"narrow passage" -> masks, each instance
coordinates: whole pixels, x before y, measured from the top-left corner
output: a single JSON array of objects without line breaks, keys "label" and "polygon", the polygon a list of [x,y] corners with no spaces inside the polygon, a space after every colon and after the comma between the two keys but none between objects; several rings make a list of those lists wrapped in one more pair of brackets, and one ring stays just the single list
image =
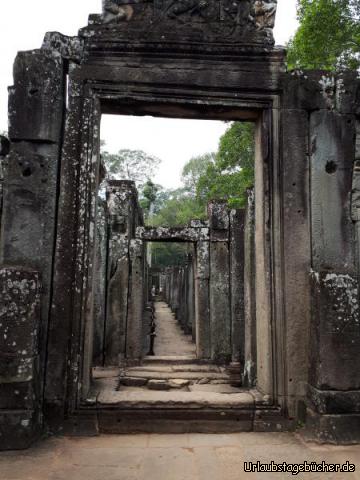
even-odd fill
[{"label": "narrow passage", "polygon": [[196,348],[191,335],[185,335],[167,303],[159,301],[154,303],[155,309],[156,335],[155,342],[155,352],[156,356],[187,356],[196,354]]}]

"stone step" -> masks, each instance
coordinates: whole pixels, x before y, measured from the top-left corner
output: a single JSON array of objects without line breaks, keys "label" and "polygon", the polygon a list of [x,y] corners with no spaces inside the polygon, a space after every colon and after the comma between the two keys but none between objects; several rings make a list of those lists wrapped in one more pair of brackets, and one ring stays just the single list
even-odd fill
[{"label": "stone step", "polygon": [[127,370],[125,375],[121,375],[121,377],[127,377],[149,379],[165,380],[178,379],[183,379],[190,380],[197,384],[201,380],[215,381],[215,380],[219,381],[222,380],[226,381],[230,381],[229,377],[226,373],[210,372],[201,372],[183,371],[179,372],[165,371],[148,371],[138,369],[140,370]]},{"label": "stone step", "polygon": [[189,364],[200,363],[195,356],[191,355],[184,355],[182,356],[146,356],[143,360],[143,365],[163,364],[166,365],[177,365],[181,364],[182,365]]},{"label": "stone step", "polygon": [[97,399],[98,406],[116,406],[122,409],[131,409],[135,410],[150,409],[179,409],[183,408],[190,409],[220,409],[225,410],[254,408],[255,404],[254,396],[247,392],[231,393],[231,394],[212,392],[202,392],[198,391],[188,392],[169,390],[171,391],[156,391],[145,389],[125,389],[118,391],[107,390],[100,393]]},{"label": "stone step", "polygon": [[133,367],[126,368],[124,369],[126,374],[129,375],[134,372],[138,373],[143,372],[151,372],[174,373],[184,372],[201,373],[225,373],[225,368],[220,366],[212,365],[208,365],[188,364],[182,365],[178,364],[172,365],[158,365],[145,365]]}]

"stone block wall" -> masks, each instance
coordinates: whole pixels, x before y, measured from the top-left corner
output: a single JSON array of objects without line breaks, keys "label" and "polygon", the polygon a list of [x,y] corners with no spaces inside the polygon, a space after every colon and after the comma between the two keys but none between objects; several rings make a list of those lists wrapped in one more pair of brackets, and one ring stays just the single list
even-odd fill
[{"label": "stone block wall", "polygon": [[360,411],[358,406],[360,398],[360,359],[358,354],[360,347],[359,284],[357,222],[358,195],[357,188],[357,160],[359,156],[359,130],[358,126],[360,82],[355,77],[353,72],[336,75],[325,75],[313,71],[312,80],[317,82],[317,93],[314,97],[318,104],[318,109],[309,113],[302,121],[307,125],[309,133],[307,150],[309,155],[309,183],[311,270],[309,275],[310,313],[309,341],[303,344],[297,340],[298,348],[304,348],[308,355],[308,375],[306,387],[307,424],[312,437],[319,441],[340,442],[349,443],[360,440]]},{"label": "stone block wall", "polygon": [[27,448],[40,434],[42,427],[42,383],[40,357],[40,331],[41,327],[40,314],[40,280],[37,272],[19,267],[1,267],[0,272],[0,450]]},{"label": "stone block wall", "polygon": [[62,142],[65,102],[65,68],[63,60],[56,52],[44,50],[35,50],[28,52],[21,52],[17,55],[14,65],[14,85],[9,88],[9,138],[11,142],[11,151],[7,158],[3,186],[3,212],[1,225],[0,262],[8,266],[20,266],[38,271],[41,277],[42,286],[40,338],[40,362],[38,375],[41,379],[41,391],[43,387],[43,380],[47,355],[47,339],[51,298],[57,212],[60,155]]}]

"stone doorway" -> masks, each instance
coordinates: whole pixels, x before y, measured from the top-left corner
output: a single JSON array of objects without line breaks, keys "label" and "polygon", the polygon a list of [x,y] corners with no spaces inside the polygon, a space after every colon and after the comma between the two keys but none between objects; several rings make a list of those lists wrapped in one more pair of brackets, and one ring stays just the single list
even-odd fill
[{"label": "stone doorway", "polygon": [[[271,405],[273,397],[272,365],[269,361],[273,354],[270,332],[270,289],[266,284],[266,269],[270,269],[270,244],[265,238],[263,221],[269,200],[265,196],[269,173],[262,159],[263,148],[270,140],[264,127],[271,118],[258,111],[240,108],[236,115],[225,110],[219,115],[215,106],[207,107],[202,114],[183,111],[182,117],[197,118],[218,118],[230,120],[257,120],[256,177],[255,194],[260,200],[257,207],[257,225],[252,221],[255,214],[254,192],[249,192],[248,223],[248,237],[254,237],[256,232],[257,242],[249,243],[249,248],[254,250],[258,244],[258,284],[256,288],[252,278],[248,285],[248,295],[262,313],[257,320],[249,314],[246,328],[244,322],[244,250],[246,213],[229,211],[225,203],[212,202],[209,206],[209,221],[204,223],[195,221],[190,225],[177,228],[143,227],[136,205],[124,206],[130,200],[132,187],[126,182],[109,182],[108,197],[114,196],[113,206],[120,198],[121,210],[110,212],[111,224],[118,245],[124,245],[119,240],[123,234],[128,235],[130,242],[128,246],[129,265],[136,261],[137,280],[132,277],[129,285],[137,285],[136,294],[127,294],[128,298],[133,298],[124,310],[132,312],[126,321],[128,330],[123,341],[125,366],[115,367],[118,359],[113,356],[106,369],[95,369],[93,386],[89,378],[82,381],[83,391],[82,403],[88,405],[95,401],[97,408],[111,408],[119,414],[126,407],[138,415],[139,411],[134,400],[139,392],[131,389],[139,389],[144,393],[143,404],[145,411],[152,411],[153,402],[146,403],[155,389],[164,390],[167,394],[156,393],[154,416],[172,402],[185,413],[194,416],[193,404],[202,409],[213,402],[217,417],[221,408],[226,408],[231,416],[234,402],[238,400],[245,429],[253,422],[254,408],[264,408]],[[142,302],[145,295],[143,265],[145,256],[144,242],[191,242],[195,245],[194,284],[196,358],[151,358],[143,354],[143,339],[141,331]],[[268,393],[264,394],[257,390],[250,391],[257,377]],[[85,340],[84,365],[88,365],[86,345],[91,345],[91,337]],[[181,394],[180,402],[168,395],[169,390]],[[261,338],[261,348],[256,353],[257,329]],[[246,352],[244,343],[245,327],[247,331],[248,346]],[[172,116],[177,112],[168,106],[168,115]],[[119,346],[115,344],[114,353],[118,356]],[[118,426],[119,431],[130,427],[125,421],[126,427]],[[131,220],[127,218],[125,212],[132,212]],[[277,405],[272,411],[276,417],[278,410]],[[128,268],[126,262],[122,267],[122,273]],[[249,257],[248,268],[254,269]],[[116,252],[117,258],[123,258],[123,254]],[[113,334],[111,330],[110,339],[119,338]],[[86,368],[83,375],[90,375]],[[159,115],[164,112],[159,106]],[[192,393],[183,398],[183,393]],[[152,107],[152,115],[157,111]]]},{"label": "stone doorway", "polygon": [[[159,430],[189,428],[268,430],[293,427],[297,421],[304,422],[317,440],[359,441],[359,273],[358,269],[359,173],[359,81],[355,73],[286,72],[284,49],[273,46],[272,30],[276,8],[265,9],[262,1],[234,2],[209,0],[203,8],[180,9],[161,2],[129,0],[125,6],[104,2],[102,15],[90,15],[89,23],[74,39],[57,33],[48,33],[40,50],[19,53],[14,67],[14,86],[10,88],[9,109],[11,149],[5,174],[1,242],[1,355],[6,358],[1,377],[1,436],[7,439],[5,448],[27,446],[45,426],[53,431],[113,431],[145,429]],[[256,123],[255,227],[254,231],[256,332],[251,327],[249,350],[256,353],[257,391],[234,399],[229,409],[213,400],[200,408],[168,403],[147,408],[134,396],[120,406],[116,402],[102,403],[91,397],[91,371],[93,335],[97,205],[96,195],[101,173],[99,157],[100,123],[102,113],[251,121]],[[213,209],[209,246],[214,261],[221,265],[225,247],[221,248],[226,222],[221,209]],[[142,263],[142,244],[150,232],[137,225],[128,247],[134,273]],[[214,290],[209,296],[210,310],[222,321],[224,306],[219,300],[223,292]],[[247,377],[253,378],[253,362],[244,360]],[[139,354],[139,342],[126,343],[134,356]],[[203,356],[219,352],[203,343]],[[138,319],[139,304],[135,302],[131,314]],[[25,393],[19,398],[16,393],[20,383]],[[202,269],[202,280],[207,282],[207,270]],[[136,338],[139,329],[129,332]],[[242,285],[237,278],[234,289]]]}]

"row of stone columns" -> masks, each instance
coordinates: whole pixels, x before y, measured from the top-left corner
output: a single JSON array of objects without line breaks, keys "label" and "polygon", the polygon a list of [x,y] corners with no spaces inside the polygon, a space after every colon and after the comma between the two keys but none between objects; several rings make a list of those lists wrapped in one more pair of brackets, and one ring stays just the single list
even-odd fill
[{"label": "row of stone columns", "polygon": [[95,272],[96,278],[94,282],[94,321],[95,325],[94,338],[94,364],[117,365],[122,362],[138,362],[142,358],[144,340],[143,318],[144,300],[143,294],[144,288],[144,249],[143,242],[135,238],[135,229],[143,223],[142,213],[138,203],[137,192],[134,182],[128,181],[120,181],[112,180],[107,183],[106,202],[98,200],[97,231],[97,250]]},{"label": "row of stone columns", "polygon": [[208,204],[208,222],[192,221],[189,226],[181,229],[149,229],[141,232],[142,237],[150,241],[169,240],[191,241],[194,246],[194,256],[185,267],[173,267],[165,273],[165,298],[181,324],[186,333],[192,333],[196,342],[197,358],[222,363],[233,363],[239,372],[243,368],[245,351],[244,274],[244,239],[245,215],[243,210],[229,210],[227,202],[213,201]]},{"label": "row of stone columns", "polygon": [[164,299],[168,304],[173,312],[185,334],[191,334],[195,341],[195,299],[194,276],[194,263],[193,256],[189,255],[188,261],[185,265],[176,267],[170,267],[161,273],[163,289],[163,295]]}]

